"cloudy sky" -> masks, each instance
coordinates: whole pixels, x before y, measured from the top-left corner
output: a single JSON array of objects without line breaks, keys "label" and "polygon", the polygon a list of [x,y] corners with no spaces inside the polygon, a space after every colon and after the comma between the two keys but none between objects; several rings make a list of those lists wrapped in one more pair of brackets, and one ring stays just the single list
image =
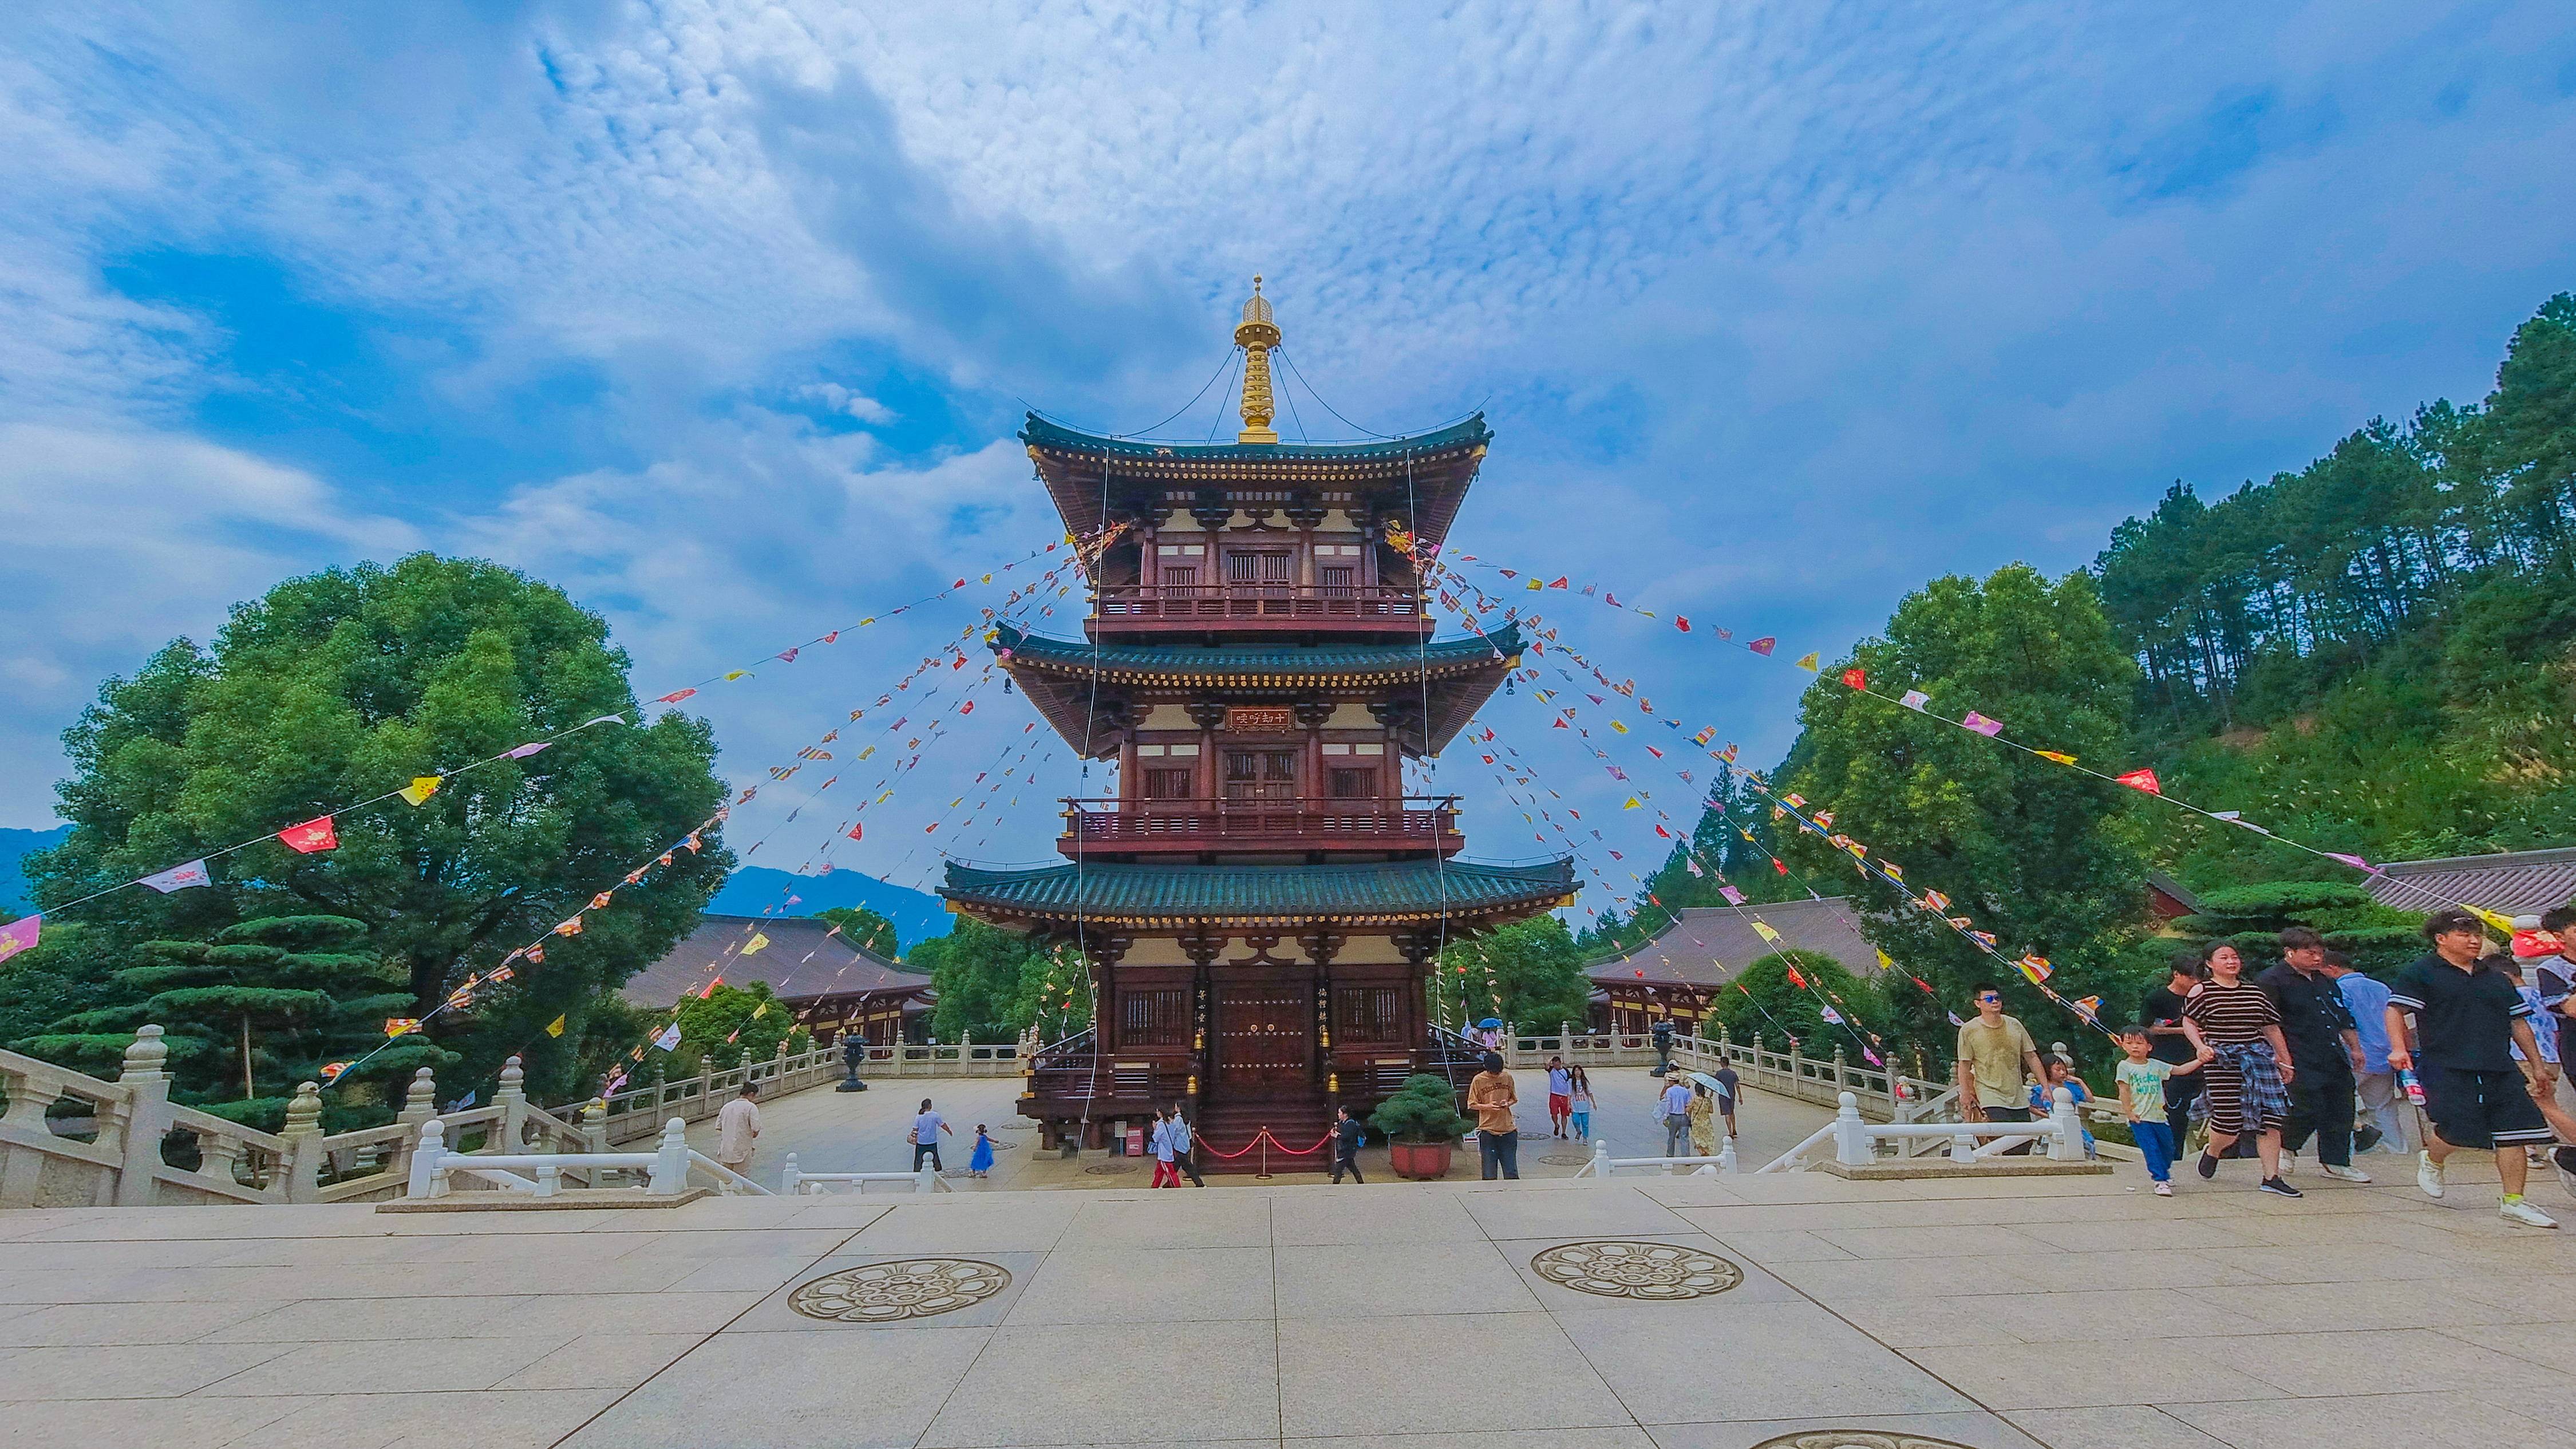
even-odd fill
[{"label": "cloudy sky", "polygon": [[[1012,433],[1026,404],[1105,430],[1138,429],[1178,407],[1225,358],[1232,308],[1259,270],[1304,377],[1292,435],[1427,427],[1482,404],[1499,438],[1455,544],[1834,655],[1928,575],[2024,561],[2072,569],[2175,477],[2215,490],[2303,462],[2369,415],[2483,393],[2511,327],[2576,274],[2576,20],[2562,4],[2093,5],[1541,4],[1179,6],[752,3],[262,6],[162,1],[21,9],[0,39],[0,592],[0,824],[49,824],[60,732],[108,676],[289,573],[429,547],[523,566],[609,616],[647,694],[793,642],[1042,544],[1053,524]],[[967,618],[930,614],[704,697],[733,773],[755,779]],[[1606,614],[1565,616],[1603,659],[1768,761],[1789,743],[1799,675]],[[1059,767],[979,854],[1043,858]],[[1597,766],[1539,743],[1537,758],[1567,795],[1596,796]],[[1020,723],[999,710],[949,761],[982,770]],[[921,874],[898,828],[843,864]],[[1442,787],[1493,795],[1468,756],[1443,766]],[[1486,809],[1487,855],[1537,852]],[[1537,734],[1526,697],[1490,712],[1501,730]],[[954,791],[888,807],[916,828]]]}]

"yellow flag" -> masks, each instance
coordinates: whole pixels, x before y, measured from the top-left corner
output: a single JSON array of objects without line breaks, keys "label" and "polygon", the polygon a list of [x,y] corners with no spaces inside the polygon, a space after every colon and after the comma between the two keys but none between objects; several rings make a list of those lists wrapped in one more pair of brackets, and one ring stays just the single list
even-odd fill
[{"label": "yellow flag", "polygon": [[408,786],[398,793],[412,806],[420,806],[444,784],[442,777],[437,776],[413,777]]},{"label": "yellow flag", "polygon": [[1625,734],[1629,732],[1626,726],[1621,721],[1613,720],[1611,726],[1615,732]]},{"label": "yellow flag", "polygon": [[1892,970],[1895,966],[1893,959],[1883,950],[1874,951],[1877,963],[1882,970]]},{"label": "yellow flag", "polygon": [[722,676],[722,680],[729,681],[736,680],[748,676],[752,671],[738,669],[726,673]]},{"label": "yellow flag", "polygon": [[988,584],[992,581],[993,577],[992,573],[984,573],[980,579],[980,583]]},{"label": "yellow flag", "polygon": [[560,1038],[566,1031],[568,1024],[568,1015],[560,1015],[545,1027],[546,1034],[550,1037]]},{"label": "yellow flag", "polygon": [[1637,798],[1632,796],[1625,801],[1622,807],[1624,809],[1634,809],[1641,808],[1640,802]]},{"label": "yellow flag", "polygon": [[746,956],[756,953],[769,945],[770,941],[764,933],[755,932],[742,948],[740,954]]},{"label": "yellow flag", "polygon": [[1531,591],[1536,591],[1543,590],[1544,586],[1542,582],[1532,577],[1526,584],[1526,588]]},{"label": "yellow flag", "polygon": [[2487,925],[2510,937],[2515,929],[2511,918],[2496,912],[2474,906],[2467,906],[2469,911]]},{"label": "yellow flag", "polygon": [[1781,938],[1780,933],[1763,921],[1756,920],[1750,923],[1756,934],[1766,941],[1777,943]]},{"label": "yellow flag", "polygon": [[2073,766],[2076,762],[2076,758],[2072,755],[2059,752],[2044,750],[2038,750],[2033,752],[2040,757],[2064,765]]},{"label": "yellow flag", "polygon": [[1810,652],[1796,661],[1796,666],[1811,672],[1819,671],[1819,655],[1814,652]]}]

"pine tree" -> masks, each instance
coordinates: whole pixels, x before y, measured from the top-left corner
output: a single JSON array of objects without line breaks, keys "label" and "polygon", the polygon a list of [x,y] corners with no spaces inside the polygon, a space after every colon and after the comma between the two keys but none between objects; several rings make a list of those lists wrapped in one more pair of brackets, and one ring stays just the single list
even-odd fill
[{"label": "pine tree", "polygon": [[[56,1021],[52,1031],[22,1044],[29,1051],[111,1074],[136,1028],[148,1022],[163,1025],[179,1100],[234,1120],[273,1126],[297,1083],[323,1079],[325,1065],[357,1058],[383,1043],[386,1018],[403,1013],[411,1002],[402,966],[363,949],[368,929],[363,922],[337,915],[254,918],[220,930],[205,941],[152,940],[134,948],[145,962],[112,972],[101,992],[109,1001]],[[400,1072],[455,1060],[422,1037],[406,1037],[371,1065]]]}]

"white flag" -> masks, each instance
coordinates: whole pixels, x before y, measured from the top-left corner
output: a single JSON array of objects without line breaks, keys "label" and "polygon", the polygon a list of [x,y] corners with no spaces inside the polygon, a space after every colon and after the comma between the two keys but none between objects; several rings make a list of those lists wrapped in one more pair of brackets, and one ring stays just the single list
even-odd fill
[{"label": "white flag", "polygon": [[1920,711],[1928,702],[1928,694],[1918,690],[1907,690],[1899,702],[1905,707]]},{"label": "white flag", "polygon": [[672,1051],[681,1041],[681,1030],[676,1021],[669,1025],[654,1040],[653,1045],[661,1050]]},{"label": "white flag", "polygon": [[210,872],[204,859],[197,859],[144,878],[141,883],[164,894],[191,887],[205,887],[211,884]]}]

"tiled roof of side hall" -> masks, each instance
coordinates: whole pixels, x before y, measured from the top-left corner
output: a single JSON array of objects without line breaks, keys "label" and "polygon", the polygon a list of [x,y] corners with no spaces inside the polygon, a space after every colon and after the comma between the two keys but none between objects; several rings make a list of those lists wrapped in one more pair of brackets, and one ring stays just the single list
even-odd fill
[{"label": "tiled roof of side hall", "polygon": [[[1828,955],[1858,977],[1878,972],[1875,948],[1861,935],[1858,919],[1848,899],[1828,898],[1739,907],[1692,907],[1678,911],[1676,921],[1657,936],[1628,952],[1589,966],[1586,974],[1597,984],[1722,986],[1757,958],[1785,949],[1805,949]],[[1753,928],[1757,919],[1777,931],[1783,939],[1773,944]]]},{"label": "tiled roof of side hall", "polygon": [[1487,634],[1432,642],[1338,643],[1311,646],[1273,645],[1243,648],[1119,643],[1099,645],[1026,633],[1006,623],[997,626],[993,649],[1011,652],[1011,662],[1118,674],[1253,675],[1297,674],[1406,675],[1497,663],[1522,651],[1517,621]]},{"label": "tiled roof of side hall", "polygon": [[2509,915],[2538,914],[2576,901],[2576,848],[2545,848],[2525,851],[2387,863],[2359,883],[2382,904],[2426,914],[2459,901]]},{"label": "tiled roof of side hall", "polygon": [[950,863],[940,895],[955,902],[1033,916],[1081,915],[1103,920],[1378,919],[1435,919],[1441,914],[1481,912],[1523,905],[1548,906],[1575,890],[1570,859],[1522,865],[1422,860],[1340,865],[1070,865],[1004,872]]},{"label": "tiled roof of side hall", "polygon": [[[626,979],[618,993],[634,1006],[657,1010],[670,1007],[686,995],[701,991],[719,974],[732,985],[766,982],[782,1000],[795,1001],[874,992],[927,989],[931,978],[851,945],[832,930],[832,922],[813,917],[766,917],[708,914],[662,958]],[[741,949],[759,935],[769,943],[746,956]]]},{"label": "tiled roof of side hall", "polygon": [[1485,443],[1492,437],[1481,412],[1439,429],[1412,436],[1344,443],[1304,443],[1246,444],[1238,442],[1199,444],[1112,437],[1085,432],[1031,413],[1018,437],[1033,448],[1151,458],[1218,461],[1235,460],[1365,461],[1401,458]]}]

